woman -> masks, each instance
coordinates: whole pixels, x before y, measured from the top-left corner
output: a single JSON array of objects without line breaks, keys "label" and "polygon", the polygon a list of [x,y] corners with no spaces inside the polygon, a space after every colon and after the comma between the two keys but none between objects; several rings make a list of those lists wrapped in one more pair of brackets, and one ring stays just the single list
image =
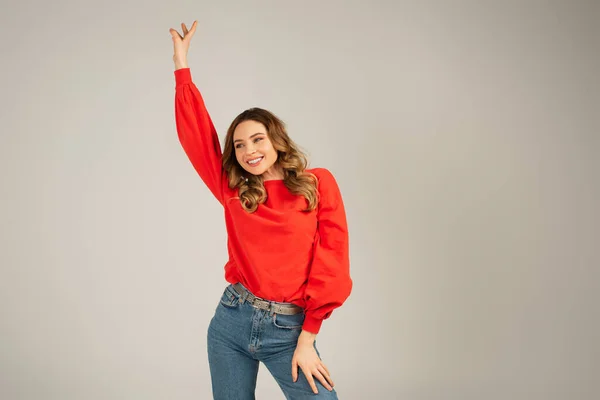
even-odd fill
[{"label": "woman", "polygon": [[213,395],[215,399],[253,400],[259,363],[263,362],[281,387],[287,399],[321,398],[338,399],[330,373],[320,358],[316,345],[316,337],[324,320],[348,298],[352,288],[349,266],[347,222],[340,192],[332,173],[323,168],[307,169],[306,158],[288,136],[283,123],[269,111],[258,108],[246,110],[235,118],[228,130],[222,152],[216,132],[199,91],[193,82],[187,62],[187,51],[197,25],[196,20],[189,31],[182,23],[183,37],[175,29],[170,29],[174,44],[175,80],[175,113],[178,136],[185,152],[203,181],[224,208],[228,240],[229,261],[225,264],[225,277],[228,282],[208,329],[207,343]]}]

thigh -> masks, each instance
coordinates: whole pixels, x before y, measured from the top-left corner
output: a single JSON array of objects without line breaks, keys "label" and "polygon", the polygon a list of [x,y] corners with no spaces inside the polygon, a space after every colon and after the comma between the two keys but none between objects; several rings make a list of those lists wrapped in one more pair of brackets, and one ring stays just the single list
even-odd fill
[{"label": "thigh", "polygon": [[243,313],[236,309],[240,306],[231,298],[231,293],[226,290],[223,295],[209,326],[207,336],[207,348],[213,395],[214,400],[254,400],[259,362],[244,350],[243,335],[236,329],[230,329],[238,318],[241,326],[243,322]]},{"label": "thigh", "polygon": [[[298,367],[298,380],[293,383],[292,376],[292,359],[296,348],[297,340],[300,334],[302,322],[304,318],[301,314],[296,316],[283,316],[279,319],[275,316],[271,318],[269,329],[270,333],[268,341],[265,337],[264,345],[272,350],[267,356],[261,359],[279,385],[287,400],[318,399],[338,399],[335,389],[331,392],[322,385],[319,380],[313,377],[316,386],[319,394],[314,393],[303,371]],[[315,343],[314,347],[320,358],[320,353],[317,348]]]}]

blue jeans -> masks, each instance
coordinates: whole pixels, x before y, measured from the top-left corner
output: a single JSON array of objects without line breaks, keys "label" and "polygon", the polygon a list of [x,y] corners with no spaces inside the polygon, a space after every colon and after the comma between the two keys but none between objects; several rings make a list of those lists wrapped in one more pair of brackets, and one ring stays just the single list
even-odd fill
[{"label": "blue jeans", "polygon": [[[214,400],[254,400],[257,376],[260,361],[265,365],[279,385],[287,400],[316,399],[338,399],[335,389],[330,392],[317,379],[313,378],[319,393],[314,394],[302,370],[298,367],[298,381],[292,382],[292,359],[305,317],[304,313],[292,315],[275,314],[271,312],[253,307],[247,302],[240,303],[240,296],[230,284],[225,289],[208,328],[207,344],[213,396]],[[320,358],[315,342],[314,347]]]}]

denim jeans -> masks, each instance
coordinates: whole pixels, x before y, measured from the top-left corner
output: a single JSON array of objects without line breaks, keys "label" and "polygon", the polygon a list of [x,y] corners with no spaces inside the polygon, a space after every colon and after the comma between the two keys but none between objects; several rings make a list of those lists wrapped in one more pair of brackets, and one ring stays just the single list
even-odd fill
[{"label": "denim jeans", "polygon": [[[224,291],[209,325],[207,337],[208,358],[211,376],[213,399],[218,400],[254,400],[257,375],[260,361],[264,364],[279,385],[287,400],[316,399],[337,399],[337,393],[326,389],[317,378],[313,378],[319,394],[313,392],[302,370],[298,367],[298,381],[292,382],[292,359],[305,317],[304,313],[289,315],[277,314],[253,307],[247,302],[240,303],[240,296],[230,284]],[[320,358],[315,342],[314,347]]]}]

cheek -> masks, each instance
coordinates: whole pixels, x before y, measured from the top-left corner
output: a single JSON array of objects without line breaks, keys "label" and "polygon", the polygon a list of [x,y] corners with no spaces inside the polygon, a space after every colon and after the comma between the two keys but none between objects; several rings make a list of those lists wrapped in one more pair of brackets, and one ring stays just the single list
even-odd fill
[{"label": "cheek", "polygon": [[277,159],[278,155],[277,151],[271,146],[269,150],[269,153],[272,159],[275,160]]},{"label": "cheek", "polygon": [[265,142],[262,147],[262,151],[266,154],[272,157],[277,155],[277,153],[271,143],[269,143]]}]

